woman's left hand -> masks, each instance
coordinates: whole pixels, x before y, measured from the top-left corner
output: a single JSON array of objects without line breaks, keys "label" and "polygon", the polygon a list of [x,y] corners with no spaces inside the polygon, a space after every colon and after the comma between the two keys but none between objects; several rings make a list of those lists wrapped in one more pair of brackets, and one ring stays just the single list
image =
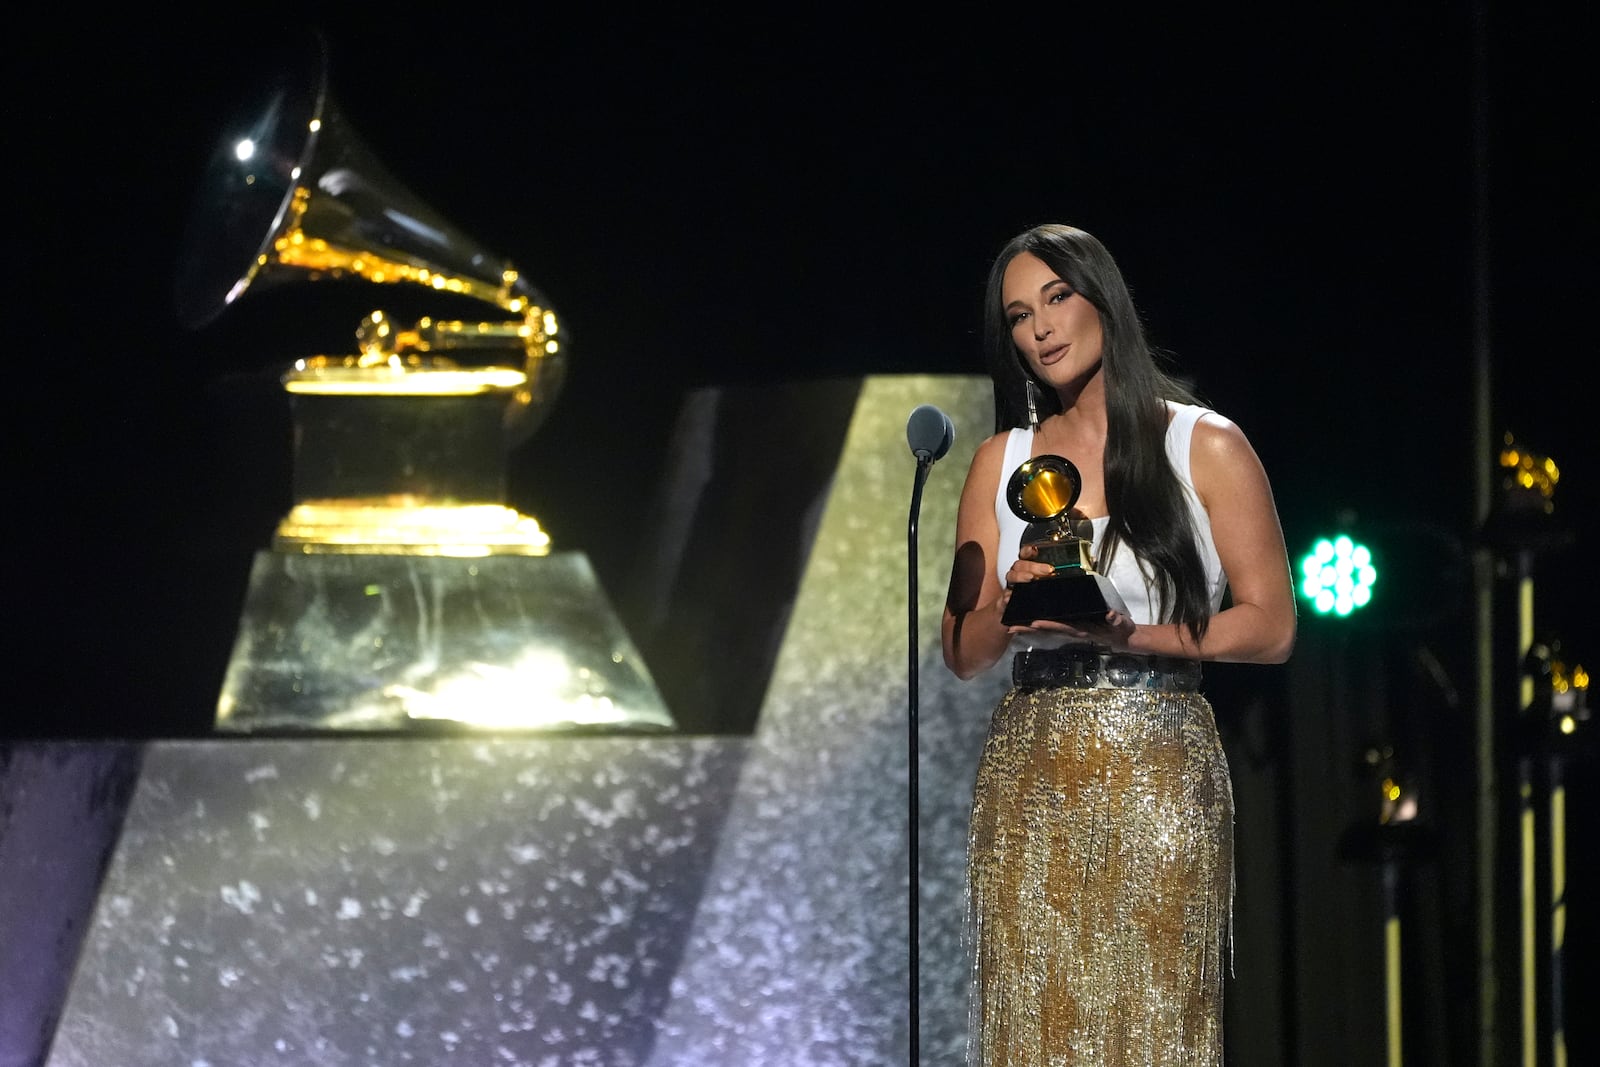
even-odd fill
[{"label": "woman's left hand", "polygon": [[1136,624],[1127,616],[1115,611],[1108,611],[1103,621],[1080,621],[1076,623],[1066,623],[1047,620],[1036,620],[1031,626],[1015,626],[1007,629],[1012,634],[1045,633],[1058,636],[1070,641],[1090,642],[1103,649],[1114,652],[1127,651],[1131,639],[1137,628]]}]

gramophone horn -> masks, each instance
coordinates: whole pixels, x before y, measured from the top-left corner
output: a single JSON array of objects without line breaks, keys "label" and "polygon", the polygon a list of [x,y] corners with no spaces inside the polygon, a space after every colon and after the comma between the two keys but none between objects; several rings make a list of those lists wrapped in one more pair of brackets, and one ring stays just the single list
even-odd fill
[{"label": "gramophone horn", "polygon": [[1064,456],[1045,454],[1027,460],[1015,470],[1008,481],[1006,499],[1009,507],[1017,517],[1031,523],[1055,520],[1067,514],[1081,494],[1082,479],[1078,468]]},{"label": "gramophone horn", "polygon": [[180,321],[192,329],[207,325],[247,292],[286,281],[355,278],[375,283],[419,286],[492,305],[499,316],[481,321],[437,321],[429,317],[404,327],[377,310],[360,323],[356,333],[360,355],[300,359],[286,381],[288,387],[339,389],[372,390],[399,373],[455,372],[463,363],[484,371],[513,371],[483,378],[513,393],[506,423],[515,440],[527,436],[543,418],[564,377],[565,355],[556,315],[542,295],[505,260],[484,250],[394,179],[346,123],[328,93],[326,51],[319,48],[310,69],[279,77],[224,131],[208,165],[177,264],[176,308]]}]

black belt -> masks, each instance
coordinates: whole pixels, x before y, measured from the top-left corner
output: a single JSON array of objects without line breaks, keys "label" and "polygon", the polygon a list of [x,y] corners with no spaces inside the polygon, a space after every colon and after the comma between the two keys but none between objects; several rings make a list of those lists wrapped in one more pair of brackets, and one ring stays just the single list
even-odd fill
[{"label": "black belt", "polygon": [[1171,657],[1099,652],[1092,649],[1068,646],[1056,649],[1026,650],[1015,653],[1012,666],[1012,681],[1017,688],[1030,689],[1061,687],[1080,688],[1122,688],[1180,692],[1197,691],[1201,678],[1200,661]]}]

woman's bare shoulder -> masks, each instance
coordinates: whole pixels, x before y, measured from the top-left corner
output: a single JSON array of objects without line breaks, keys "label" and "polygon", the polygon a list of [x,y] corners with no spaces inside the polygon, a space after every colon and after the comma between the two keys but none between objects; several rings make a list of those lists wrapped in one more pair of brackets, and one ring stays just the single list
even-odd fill
[{"label": "woman's bare shoulder", "polygon": [[1003,430],[989,436],[977,446],[969,467],[969,478],[993,472],[998,478],[998,471],[1006,449],[1010,431]]},{"label": "woman's bare shoulder", "polygon": [[1225,462],[1245,454],[1254,457],[1254,451],[1241,427],[1228,417],[1208,408],[1195,423],[1191,447],[1199,454]]},{"label": "woman's bare shoulder", "polygon": [[1196,424],[1191,444],[1192,470],[1197,488],[1205,498],[1209,491],[1225,491],[1266,479],[1260,458],[1241,427],[1230,418],[1209,410]]},{"label": "woman's bare shoulder", "polygon": [[979,444],[976,453],[983,454],[992,453],[996,451],[1003,452],[1012,431],[1008,430],[1002,430],[991,435]]}]

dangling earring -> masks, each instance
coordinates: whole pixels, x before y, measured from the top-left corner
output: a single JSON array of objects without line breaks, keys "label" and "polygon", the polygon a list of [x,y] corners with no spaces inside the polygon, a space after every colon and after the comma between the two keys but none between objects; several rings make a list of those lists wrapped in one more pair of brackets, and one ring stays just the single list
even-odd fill
[{"label": "dangling earring", "polygon": [[1036,395],[1037,387],[1035,382],[1031,376],[1025,379],[1026,402],[1028,418],[1028,423],[1030,430],[1037,431],[1039,425],[1038,410]]}]

